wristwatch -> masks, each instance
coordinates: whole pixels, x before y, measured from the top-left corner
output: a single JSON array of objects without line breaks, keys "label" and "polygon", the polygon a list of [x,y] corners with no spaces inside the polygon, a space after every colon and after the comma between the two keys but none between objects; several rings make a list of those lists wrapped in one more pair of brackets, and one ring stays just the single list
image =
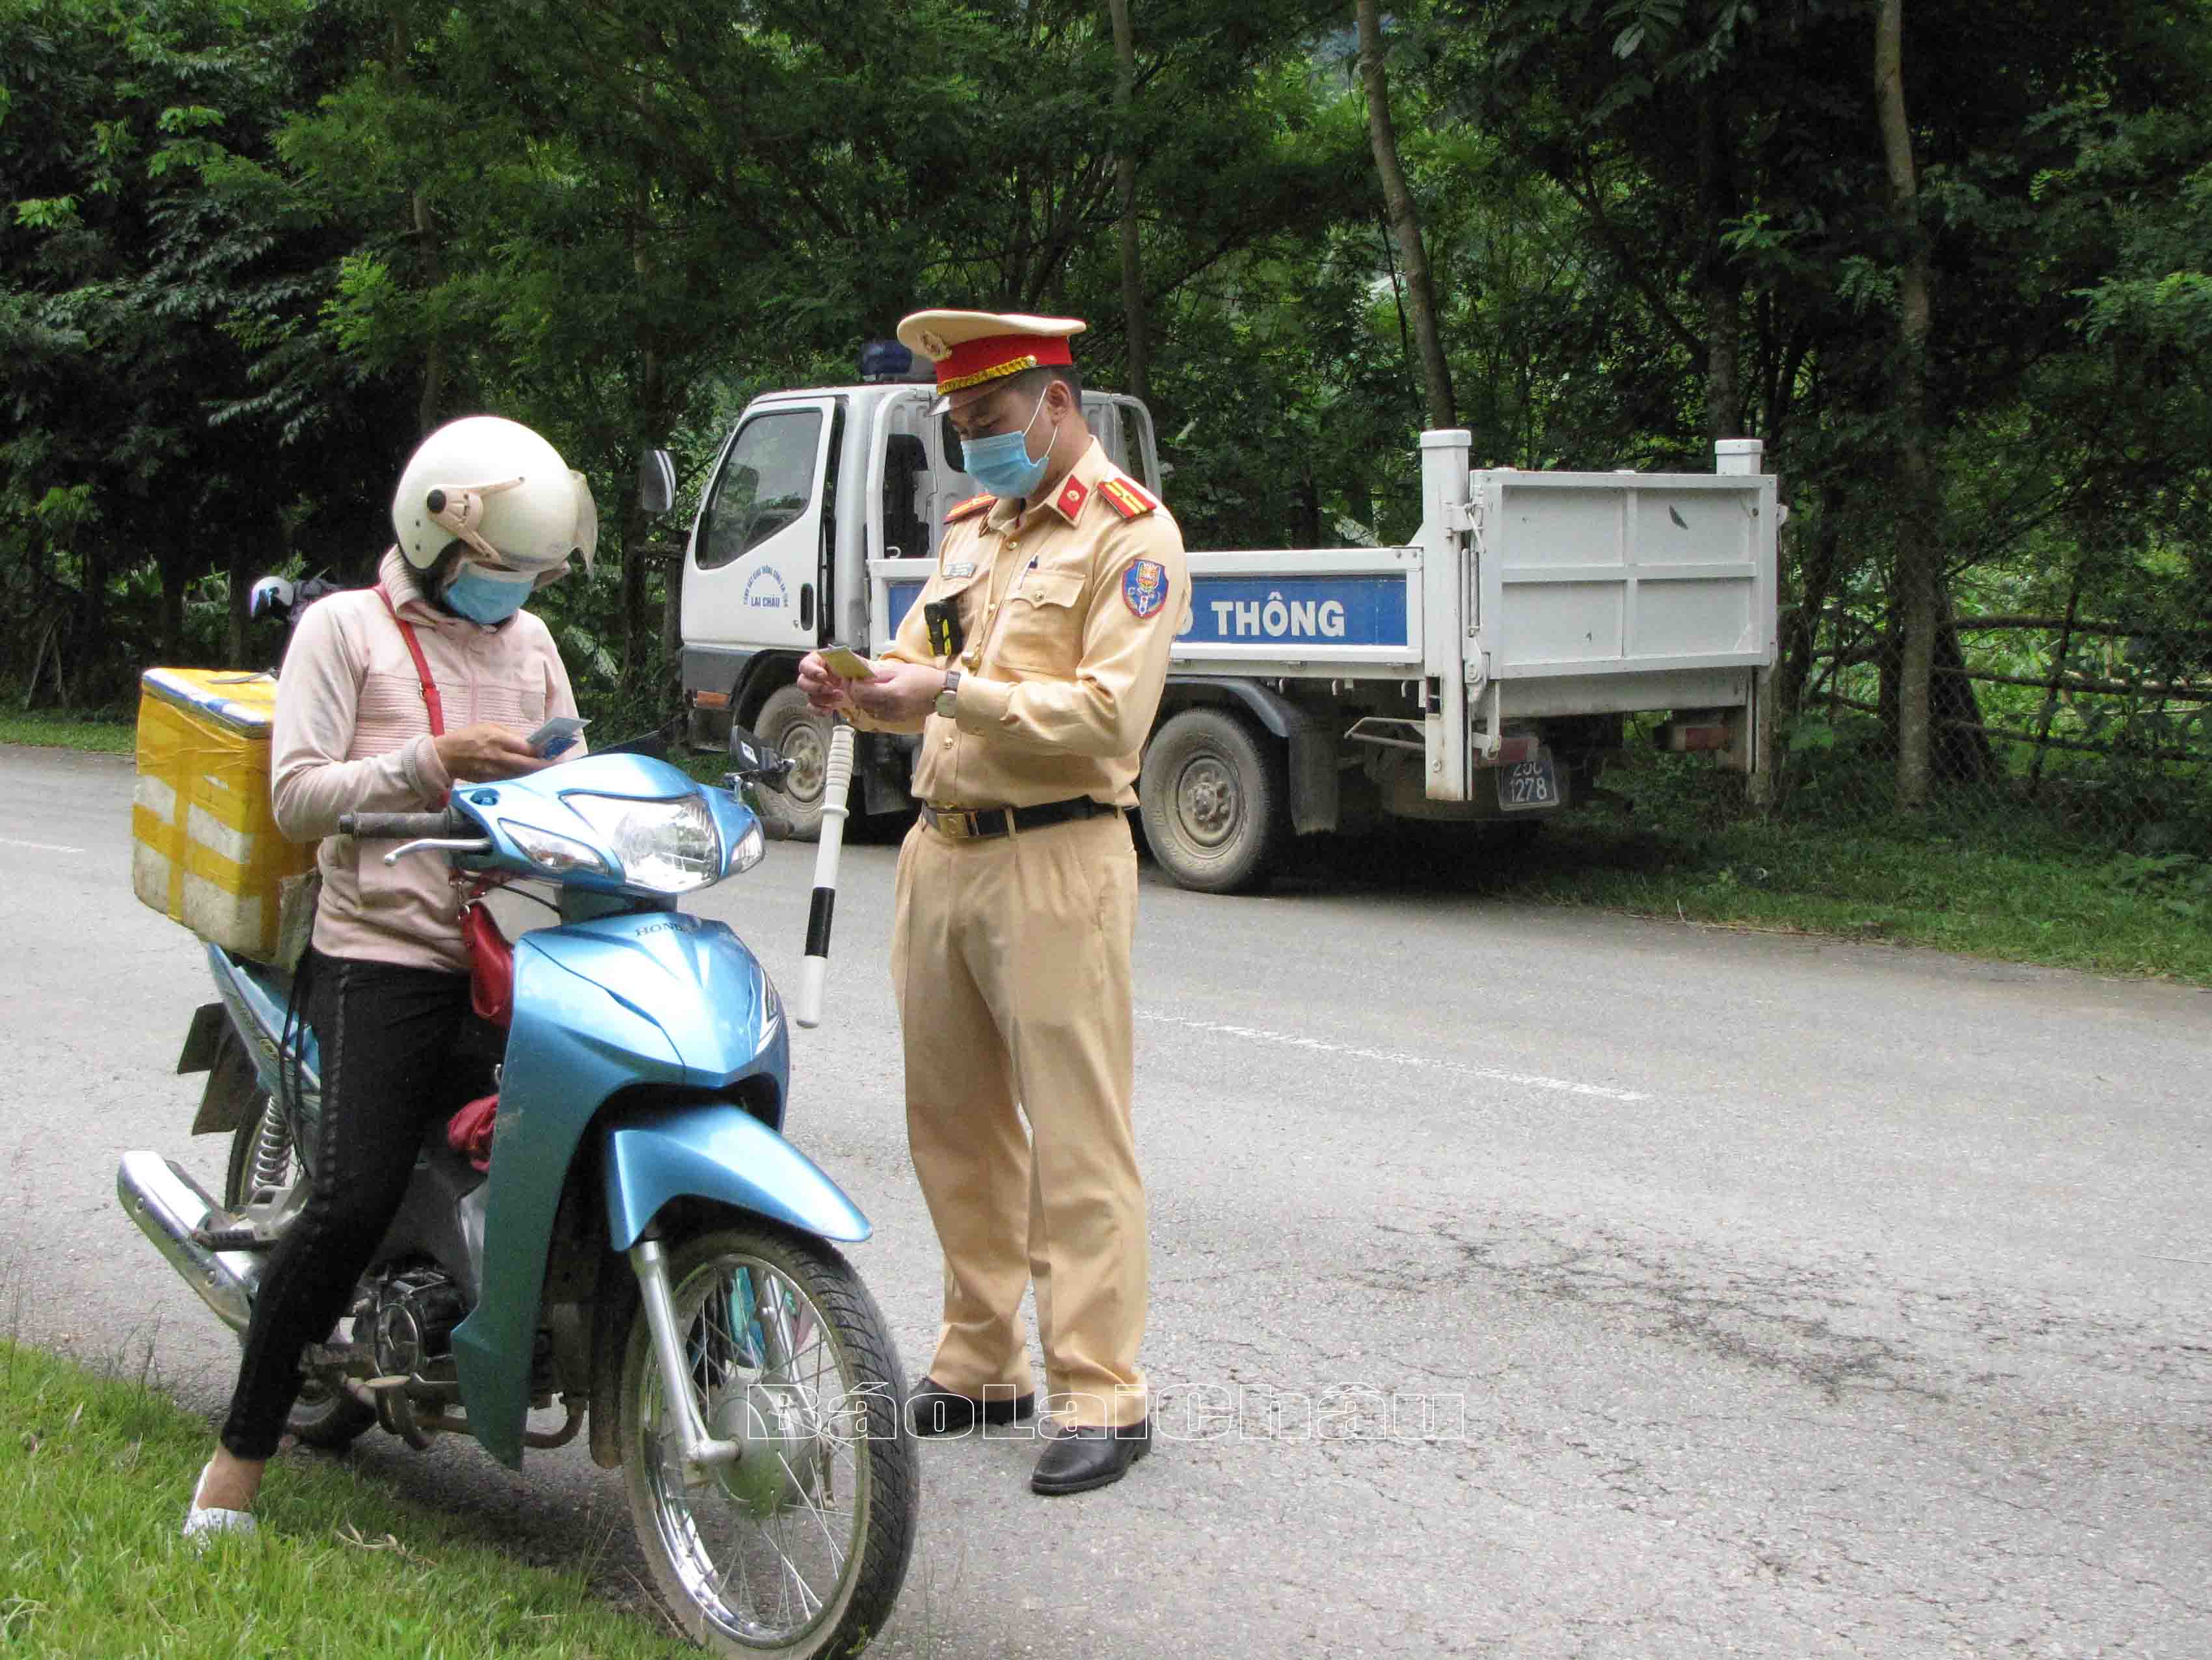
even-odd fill
[{"label": "wristwatch", "polygon": [[957,670],[947,670],[943,687],[934,700],[934,710],[937,714],[946,718],[956,718],[957,691],[962,675]]}]

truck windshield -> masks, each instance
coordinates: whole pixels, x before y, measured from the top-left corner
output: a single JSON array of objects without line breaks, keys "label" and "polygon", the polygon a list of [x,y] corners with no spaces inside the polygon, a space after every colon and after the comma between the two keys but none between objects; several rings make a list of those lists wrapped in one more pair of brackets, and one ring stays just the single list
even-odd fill
[{"label": "truck windshield", "polygon": [[702,569],[716,568],[737,560],[804,514],[814,492],[823,415],[817,409],[766,411],[746,421],[729,451],[714,486],[697,536],[697,566]]}]

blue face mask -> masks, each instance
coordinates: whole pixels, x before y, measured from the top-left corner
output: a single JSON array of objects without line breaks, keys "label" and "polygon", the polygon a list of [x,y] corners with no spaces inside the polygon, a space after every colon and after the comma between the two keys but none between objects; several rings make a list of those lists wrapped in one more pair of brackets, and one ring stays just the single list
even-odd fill
[{"label": "blue face mask", "polygon": [[442,603],[457,615],[488,627],[501,623],[516,613],[535,587],[535,575],[529,573],[495,573],[472,562],[465,562],[442,595]]},{"label": "blue face mask", "polygon": [[1028,434],[1041,411],[1045,395],[1042,391],[1030,422],[1021,433],[963,439],[963,469],[976,482],[993,494],[1005,499],[1025,499],[1042,482],[1049,458],[1049,443],[1046,457],[1030,458],[1026,447]]}]

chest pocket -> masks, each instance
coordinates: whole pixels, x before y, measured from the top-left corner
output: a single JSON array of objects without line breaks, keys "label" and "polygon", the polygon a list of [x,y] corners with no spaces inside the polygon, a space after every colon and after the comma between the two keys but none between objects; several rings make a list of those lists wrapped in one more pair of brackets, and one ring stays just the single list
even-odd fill
[{"label": "chest pocket", "polygon": [[[962,652],[972,648],[981,621],[978,573],[971,567],[967,574],[946,579],[940,572],[926,583],[912,603],[911,614],[917,621],[924,620],[926,606],[946,603],[955,607],[961,627]],[[933,655],[933,661],[942,661],[941,657]]]},{"label": "chest pocket", "polygon": [[1083,617],[1080,603],[1087,574],[1080,569],[1045,569],[1024,572],[1007,597],[997,655],[1007,666],[1036,675],[1062,679],[1073,679],[1081,659]]}]

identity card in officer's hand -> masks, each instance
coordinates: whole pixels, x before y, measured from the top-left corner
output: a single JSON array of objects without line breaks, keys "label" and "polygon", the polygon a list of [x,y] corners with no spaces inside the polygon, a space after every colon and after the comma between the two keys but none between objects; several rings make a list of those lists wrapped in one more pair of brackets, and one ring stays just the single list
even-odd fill
[{"label": "identity card in officer's hand", "polygon": [[845,681],[873,681],[880,672],[878,665],[866,657],[845,646],[833,645],[822,649],[820,654],[824,665],[834,674]]}]

